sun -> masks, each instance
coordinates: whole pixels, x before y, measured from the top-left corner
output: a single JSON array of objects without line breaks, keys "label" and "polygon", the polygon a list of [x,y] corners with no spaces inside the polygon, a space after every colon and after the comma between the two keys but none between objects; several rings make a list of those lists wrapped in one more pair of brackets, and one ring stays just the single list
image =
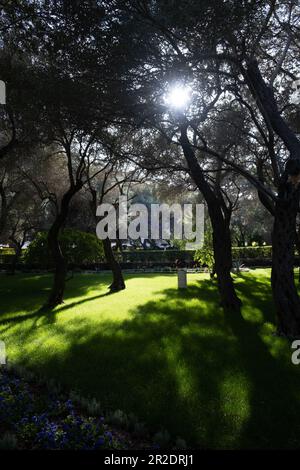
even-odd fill
[{"label": "sun", "polygon": [[189,87],[182,85],[178,85],[171,87],[165,97],[165,101],[167,105],[178,110],[182,110],[187,106],[189,102],[191,97],[190,94],[191,92]]}]

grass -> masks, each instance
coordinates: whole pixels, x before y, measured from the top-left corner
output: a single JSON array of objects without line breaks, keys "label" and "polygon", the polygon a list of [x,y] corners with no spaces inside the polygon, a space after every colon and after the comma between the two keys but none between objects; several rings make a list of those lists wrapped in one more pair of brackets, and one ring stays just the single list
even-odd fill
[{"label": "grass", "polygon": [[225,315],[219,306],[216,287],[205,274],[190,274],[188,281],[190,287],[185,291],[178,292],[175,275],[144,274],[127,277],[127,290],[107,296],[110,277],[103,275],[79,275],[69,281],[64,304],[50,313],[40,313],[39,309],[49,290],[52,279],[48,276],[17,275],[13,277],[1,276],[0,339],[5,340],[9,359],[54,378],[71,388],[78,388],[83,394],[95,396],[107,410],[121,409],[126,412],[133,412],[153,430],[167,429],[172,435],[184,438],[188,443],[204,448],[279,448],[298,447],[300,400],[300,369],[290,363],[291,349],[286,340],[273,336],[274,313],[271,300],[268,270],[258,270],[236,276],[236,286],[244,305],[242,317],[232,314]]}]

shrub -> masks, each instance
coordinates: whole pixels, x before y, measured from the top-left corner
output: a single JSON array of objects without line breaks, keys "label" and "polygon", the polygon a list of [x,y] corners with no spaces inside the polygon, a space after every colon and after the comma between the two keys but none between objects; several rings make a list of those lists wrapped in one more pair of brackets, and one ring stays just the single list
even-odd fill
[{"label": "shrub", "polygon": [[173,249],[171,250],[145,250],[127,251],[123,251],[123,262],[128,263],[132,263],[148,265],[175,264],[176,259],[181,259],[188,263],[192,263],[195,252],[194,250],[177,250]]},{"label": "shrub", "polygon": [[[240,262],[249,259],[258,260],[267,259],[267,260],[272,258],[272,246],[248,246],[246,247],[232,247],[232,255],[233,261]],[[202,265],[206,265],[209,269],[210,272],[212,272],[214,261],[214,257],[212,245],[212,238],[210,238],[209,232],[206,232],[204,240],[204,244],[202,248],[195,252],[194,259]]]},{"label": "shrub", "polygon": [[215,261],[214,256],[213,245],[212,230],[206,230],[204,237],[204,242],[202,247],[195,252],[194,259],[197,262],[208,267],[209,271],[212,275],[214,274],[215,266]]},{"label": "shrub", "polygon": [[3,255],[0,251],[0,262],[1,264],[10,265],[12,262],[15,256],[14,254],[7,253],[3,253]]},{"label": "shrub", "polygon": [[[98,263],[103,261],[103,246],[100,240],[93,234],[71,229],[65,229],[61,234],[59,238],[62,251],[69,265],[82,265],[92,263]],[[51,266],[52,262],[48,247],[47,238],[47,232],[42,232],[37,235],[35,239],[28,248],[24,258],[26,264],[36,264],[46,266]]]},{"label": "shrub", "polygon": [[233,247],[232,250],[233,259],[267,259],[272,258],[272,246],[248,246],[246,247]]}]

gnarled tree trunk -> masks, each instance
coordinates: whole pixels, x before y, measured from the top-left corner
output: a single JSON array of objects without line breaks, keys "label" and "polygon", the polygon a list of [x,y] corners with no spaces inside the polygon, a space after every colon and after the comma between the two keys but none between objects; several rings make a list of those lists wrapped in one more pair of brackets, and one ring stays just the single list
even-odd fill
[{"label": "gnarled tree trunk", "polygon": [[220,211],[210,210],[208,205],[208,209],[213,229],[213,243],[215,259],[215,270],[217,274],[217,278],[218,286],[221,298],[221,303],[224,308],[230,310],[240,310],[241,302],[236,293],[231,275],[232,263],[231,237],[229,224],[226,220],[222,220],[219,213],[214,213]]},{"label": "gnarled tree trunk", "polygon": [[281,178],[279,191],[274,213],[274,224],[272,238],[273,249],[272,262],[272,291],[278,319],[278,332],[291,337],[300,336],[300,302],[295,285],[294,272],[294,254],[297,210],[299,210],[299,196],[300,154],[300,141],[281,115],[276,102],[273,89],[267,85],[261,74],[256,60],[250,60],[244,73],[246,81],[266,121],[283,141],[290,154],[284,173]]},{"label": "gnarled tree trunk", "polygon": [[278,201],[275,210],[275,217],[272,238],[273,251],[272,264],[272,291],[277,313],[278,323],[278,333],[282,334],[289,337],[297,337],[300,333],[300,301],[295,284],[294,275],[294,265],[295,233],[296,219],[299,203],[299,196],[295,195],[289,202],[285,201]]},{"label": "gnarled tree trunk", "polygon": [[105,257],[108,264],[112,272],[113,277],[113,281],[109,288],[112,292],[116,292],[125,289],[125,284],[122,272],[120,265],[117,260],[116,260],[112,249],[111,242],[109,238],[107,238],[103,240],[103,245]]},{"label": "gnarled tree trunk", "polygon": [[66,276],[67,272],[67,265],[60,246],[59,239],[59,235],[62,224],[58,221],[53,224],[48,234],[48,246],[54,262],[55,266],[54,276],[52,288],[49,298],[45,307],[51,309],[63,302],[63,297],[65,289]]},{"label": "gnarled tree trunk", "polygon": [[[112,272],[113,277],[113,281],[109,288],[111,292],[116,292],[125,289],[126,287],[122,272],[121,267],[119,263],[116,259],[112,249],[111,242],[110,238],[105,238],[107,239],[102,240],[103,244],[105,258],[108,265]],[[91,209],[95,219],[96,224],[97,222],[96,212],[97,210],[97,191],[89,185],[91,196],[92,196],[90,206],[91,204]]]},{"label": "gnarled tree trunk", "polygon": [[6,195],[5,190],[2,183],[0,181],[0,197],[1,201],[0,206],[0,241],[1,239],[1,235],[2,235],[5,228],[8,215],[8,208]]},{"label": "gnarled tree trunk", "polygon": [[63,302],[63,297],[65,289],[67,269],[67,264],[61,249],[59,241],[59,234],[66,221],[68,215],[70,203],[72,198],[82,187],[82,183],[78,183],[71,186],[67,192],[63,196],[59,213],[57,215],[48,233],[48,245],[55,267],[53,284],[51,292],[47,302],[43,308],[52,309]]},{"label": "gnarled tree trunk", "polygon": [[187,134],[187,126],[182,124],[180,142],[193,179],[198,188],[203,195],[206,201],[213,231],[213,245],[215,260],[215,269],[217,276],[218,287],[221,299],[222,306],[227,310],[233,310],[240,311],[241,302],[236,293],[231,275],[232,262],[231,239],[229,224],[230,224],[230,217],[224,215],[222,210],[221,201],[207,182],[188,139]]}]

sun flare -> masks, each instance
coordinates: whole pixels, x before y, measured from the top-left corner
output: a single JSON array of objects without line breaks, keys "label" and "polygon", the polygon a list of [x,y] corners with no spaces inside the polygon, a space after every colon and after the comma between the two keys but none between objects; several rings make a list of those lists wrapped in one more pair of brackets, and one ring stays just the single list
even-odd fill
[{"label": "sun flare", "polygon": [[190,100],[190,88],[186,86],[180,85],[176,85],[170,89],[165,98],[165,101],[168,106],[178,109],[184,109],[188,104]]}]

